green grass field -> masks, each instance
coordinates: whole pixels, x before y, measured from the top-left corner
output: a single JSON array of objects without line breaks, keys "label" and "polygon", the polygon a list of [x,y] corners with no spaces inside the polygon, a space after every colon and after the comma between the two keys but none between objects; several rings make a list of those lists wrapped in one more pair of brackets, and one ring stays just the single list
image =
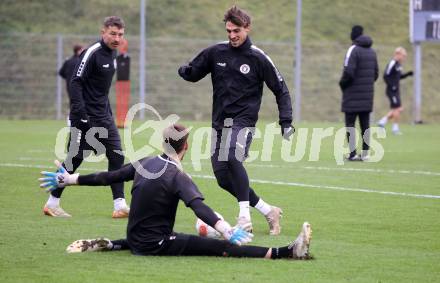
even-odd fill
[{"label": "green grass field", "polygon": [[[74,216],[69,219],[56,219],[43,216],[41,211],[48,195],[38,187],[39,171],[52,168],[56,133],[64,126],[62,122],[48,121],[0,121],[0,172],[2,197],[0,203],[0,282],[440,282],[440,151],[438,144],[440,133],[440,125],[402,126],[403,136],[390,136],[380,141],[385,149],[385,157],[378,163],[347,163],[338,167],[333,156],[333,140],[329,138],[322,143],[319,161],[308,161],[310,150],[310,132],[306,147],[306,155],[300,162],[290,163],[281,160],[279,152],[280,142],[276,139],[272,162],[255,161],[246,165],[254,189],[268,202],[284,209],[282,236],[269,237],[265,219],[253,210],[253,220],[256,245],[279,246],[289,243],[296,235],[303,221],[311,222],[314,230],[311,250],[316,259],[312,261],[300,261],[190,257],[136,257],[125,251],[102,253],[66,254],[65,247],[76,239],[103,236],[120,239],[125,236],[126,220],[111,220],[112,203],[110,189],[97,187],[75,187],[65,190],[62,201],[63,208]],[[184,160],[186,168],[204,194],[209,205],[234,224],[238,209],[235,199],[217,187],[208,160],[202,161],[202,171],[194,171],[189,160]],[[195,215],[181,204],[174,230],[194,234]],[[106,163],[84,163],[79,172],[86,173],[106,167]],[[342,127],[337,124],[315,124],[298,124],[298,128],[327,127]],[[147,135],[136,135],[135,145],[140,146]],[[251,150],[261,149],[261,140],[256,139]],[[126,184],[126,193],[129,200],[130,184]],[[187,122],[186,125],[200,126],[205,124]]]}]

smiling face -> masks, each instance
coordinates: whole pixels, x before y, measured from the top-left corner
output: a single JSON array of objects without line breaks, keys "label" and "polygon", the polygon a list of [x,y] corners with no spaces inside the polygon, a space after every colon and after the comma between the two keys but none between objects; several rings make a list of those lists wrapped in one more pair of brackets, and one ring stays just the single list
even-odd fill
[{"label": "smiling face", "polygon": [[109,48],[114,50],[118,48],[121,43],[122,40],[124,35],[124,28],[119,28],[116,26],[111,26],[107,27],[103,27],[101,31],[102,38],[104,42]]},{"label": "smiling face", "polygon": [[244,43],[247,38],[249,31],[250,33],[250,28],[249,26],[245,27],[241,27],[235,24],[230,21],[227,21],[225,25],[228,36],[229,41],[232,47],[238,47],[240,46]]}]

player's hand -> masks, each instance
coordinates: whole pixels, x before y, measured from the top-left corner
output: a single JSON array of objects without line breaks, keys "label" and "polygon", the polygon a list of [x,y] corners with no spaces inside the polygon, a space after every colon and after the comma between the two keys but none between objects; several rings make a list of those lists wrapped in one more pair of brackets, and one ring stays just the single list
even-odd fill
[{"label": "player's hand", "polygon": [[215,229],[222,234],[223,237],[231,243],[237,245],[241,245],[246,244],[252,241],[253,234],[245,231],[243,229],[236,227],[231,227],[229,223],[223,220],[219,220],[215,225]]},{"label": "player's hand", "polygon": [[283,125],[281,128],[281,133],[284,139],[286,140],[290,140],[290,138],[295,132],[295,128],[291,125]]},{"label": "player's hand", "polygon": [[184,77],[190,74],[191,70],[191,67],[186,65],[181,66],[178,70],[178,74],[182,77]]},{"label": "player's hand", "polygon": [[71,125],[79,130],[83,133],[85,134],[91,127],[91,125],[89,119],[85,118],[80,118],[82,119],[76,119],[71,121]]},{"label": "player's hand", "polygon": [[227,240],[233,244],[239,245],[240,246],[248,243],[252,241],[253,234],[246,231],[240,228],[234,227],[229,232],[230,238]]},{"label": "player's hand", "polygon": [[413,71],[410,71],[405,74],[408,76],[413,76]]},{"label": "player's hand", "polygon": [[53,172],[42,171],[41,174],[45,177],[39,179],[41,188],[45,188],[47,192],[55,190],[59,188],[63,188],[66,186],[77,184],[77,181],[79,174],[69,174],[59,161],[55,159],[55,165],[57,166],[57,170],[55,173]]}]

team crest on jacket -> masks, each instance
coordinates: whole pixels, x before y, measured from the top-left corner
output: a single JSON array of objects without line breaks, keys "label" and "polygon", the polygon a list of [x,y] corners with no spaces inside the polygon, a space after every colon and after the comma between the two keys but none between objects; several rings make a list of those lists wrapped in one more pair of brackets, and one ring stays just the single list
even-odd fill
[{"label": "team crest on jacket", "polygon": [[242,64],[240,67],[240,72],[244,74],[248,74],[250,70],[250,69],[249,65],[245,64]]}]

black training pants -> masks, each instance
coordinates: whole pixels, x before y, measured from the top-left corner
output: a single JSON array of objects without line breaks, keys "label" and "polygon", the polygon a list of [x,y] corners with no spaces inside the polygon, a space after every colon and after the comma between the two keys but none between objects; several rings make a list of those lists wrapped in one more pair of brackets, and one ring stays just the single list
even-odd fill
[{"label": "black training pants", "polygon": [[345,124],[347,132],[347,139],[349,146],[350,156],[354,156],[356,153],[356,143],[355,126],[356,118],[359,117],[359,121],[361,129],[362,139],[363,137],[362,150],[369,150],[369,137],[370,139],[369,132],[367,135],[366,132],[370,126],[370,112],[345,112]]},{"label": "black training pants", "polygon": [[[63,165],[70,174],[74,173],[81,164],[84,159],[90,155],[92,150],[96,155],[105,154],[108,160],[108,171],[118,170],[123,166],[124,158],[122,151],[121,142],[118,130],[112,118],[108,119],[96,121],[91,121],[92,128],[85,133],[72,126],[69,138],[68,147],[68,153]],[[124,194],[123,183],[111,184],[113,199],[124,198]],[[55,197],[60,198],[64,189],[63,188],[52,191],[51,194]],[[100,145],[93,142],[90,138],[95,138]]]}]

